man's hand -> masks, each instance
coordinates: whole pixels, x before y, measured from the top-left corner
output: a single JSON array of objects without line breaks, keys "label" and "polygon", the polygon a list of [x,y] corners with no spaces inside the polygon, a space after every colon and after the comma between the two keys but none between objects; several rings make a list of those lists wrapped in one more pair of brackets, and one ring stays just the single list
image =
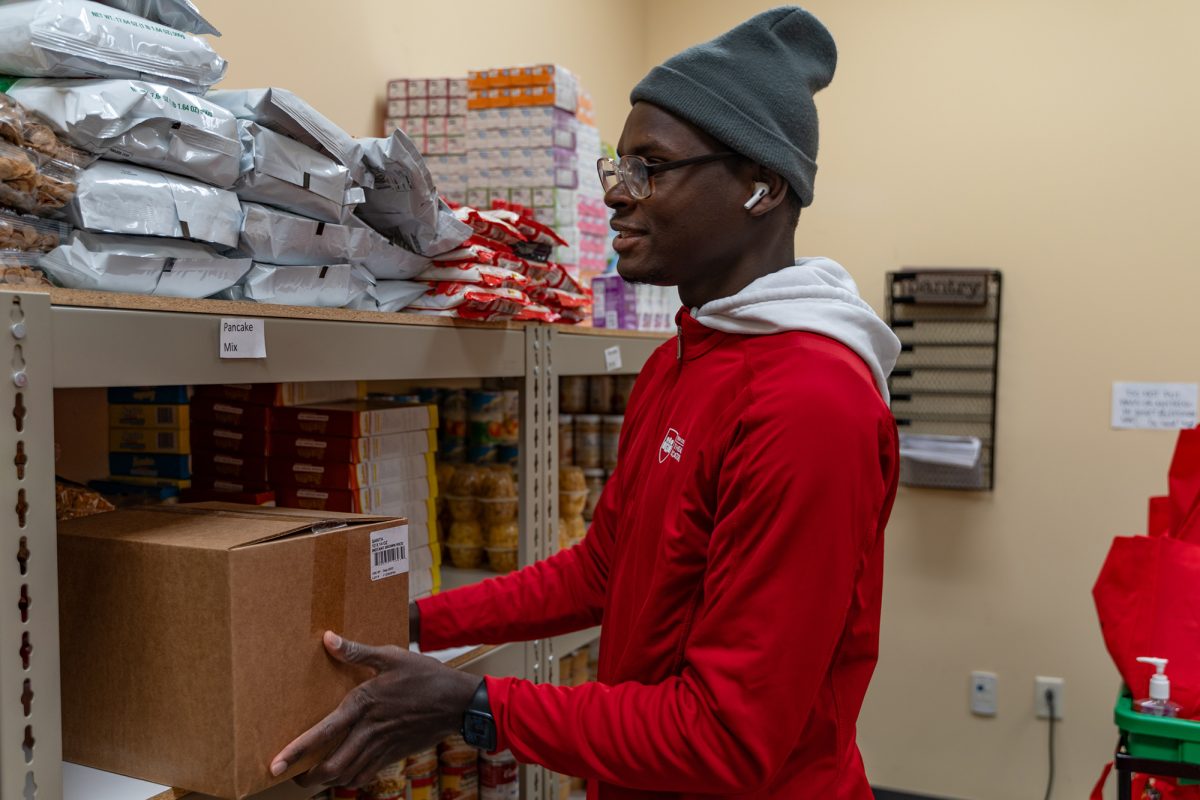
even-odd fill
[{"label": "man's hand", "polygon": [[333,632],[324,633],[324,643],[331,656],[344,663],[362,665],[375,671],[376,676],[353,689],[333,712],[282,750],[271,763],[271,773],[278,776],[306,754],[328,752],[323,761],[296,779],[303,786],[331,784],[357,788],[370,782],[381,769],[405,756],[426,749],[460,728],[463,715],[481,679],[449,668],[434,659],[394,646],[374,647],[345,640]]}]

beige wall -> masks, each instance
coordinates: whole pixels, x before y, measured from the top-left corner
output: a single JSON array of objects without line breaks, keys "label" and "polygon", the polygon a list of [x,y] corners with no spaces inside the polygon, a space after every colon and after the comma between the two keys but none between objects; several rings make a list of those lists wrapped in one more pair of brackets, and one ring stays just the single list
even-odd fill
[{"label": "beige wall", "polygon": [[[1115,433],[1107,425],[1112,380],[1194,380],[1195,298],[1200,296],[1200,239],[1195,192],[1200,183],[1200,110],[1195,102],[1200,53],[1189,39],[1200,23],[1200,6],[1188,0],[1132,4],[1110,0],[959,2],[955,0],[811,0],[840,43],[841,63],[832,87],[820,96],[823,141],[815,205],[801,218],[799,252],[838,258],[856,275],[868,300],[881,309],[885,271],[904,265],[999,267],[1005,274],[996,491],[988,495],[902,490],[889,532],[882,658],[862,720],[861,742],[873,779],[881,785],[978,800],[1041,796],[1046,762],[1045,723],[1032,719],[1034,675],[1065,677],[1067,719],[1060,730],[1058,798],[1083,797],[1114,745],[1111,710],[1118,678],[1101,644],[1089,593],[1111,535],[1142,531],[1146,495],[1163,490],[1173,437],[1165,433]],[[648,67],[682,47],[709,37],[774,2],[703,0],[523,0],[507,3],[294,2],[289,4],[205,0],[204,8],[227,35],[215,44],[231,62],[228,86],[281,85],[294,89],[355,134],[374,134],[383,83],[392,76],[448,73],[510,62],[557,61],[574,67],[596,97],[603,134],[617,138],[629,89]],[[976,719],[967,713],[967,675],[974,668],[1000,675],[1000,716]]]},{"label": "beige wall", "polygon": [[[1192,34],[1200,23],[1200,5],[1184,0],[1132,4],[1110,0],[959,2],[955,0],[811,0],[808,7],[828,24],[840,46],[840,67],[831,87],[819,97],[823,137],[815,204],[801,219],[799,252],[832,256],[848,266],[871,302],[881,307],[885,272],[902,265],[989,266],[1004,270],[1005,289],[999,392],[996,492],[964,495],[922,490],[902,490],[889,531],[882,656],[861,724],[861,742],[872,778],[881,785],[981,800],[1041,797],[1046,773],[1046,725],[1032,717],[1034,675],[1066,678],[1066,719],[1059,732],[1060,766],[1056,798],[1084,798],[1116,741],[1110,717],[1118,679],[1100,639],[1089,592],[1112,536],[1143,531],[1146,495],[1162,491],[1174,437],[1168,433],[1112,432],[1108,424],[1112,380],[1196,380],[1200,246],[1196,188],[1200,183],[1200,108],[1195,101],[1200,59]],[[648,20],[650,62],[711,36],[774,2],[653,0]],[[971,718],[967,710],[967,681],[972,668],[999,673],[1000,714],[994,719]]]},{"label": "beige wall", "polygon": [[602,134],[615,142],[628,107],[628,91],[641,76],[645,35],[640,25],[621,24],[640,19],[643,4],[637,0],[508,0],[504,2],[472,0],[414,2],[410,0],[293,0],[286,2],[203,0],[203,11],[224,35],[212,43],[231,64],[222,88],[279,86],[293,90],[355,136],[381,136],[382,104],[386,82],[393,78],[465,74],[468,69],[530,63],[560,63],[569,66],[595,98]]}]

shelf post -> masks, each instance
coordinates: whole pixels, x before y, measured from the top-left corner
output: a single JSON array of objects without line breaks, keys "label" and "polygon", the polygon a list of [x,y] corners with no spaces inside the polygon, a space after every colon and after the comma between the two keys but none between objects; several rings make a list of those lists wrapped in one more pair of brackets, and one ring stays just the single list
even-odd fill
[{"label": "shelf post", "polygon": [[0,291],[0,350],[4,365],[0,379],[0,402],[5,412],[0,427],[0,490],[4,522],[0,527],[0,678],[0,800],[54,800],[62,797],[61,700],[59,678],[58,604],[54,467],[51,312],[48,294]]}]

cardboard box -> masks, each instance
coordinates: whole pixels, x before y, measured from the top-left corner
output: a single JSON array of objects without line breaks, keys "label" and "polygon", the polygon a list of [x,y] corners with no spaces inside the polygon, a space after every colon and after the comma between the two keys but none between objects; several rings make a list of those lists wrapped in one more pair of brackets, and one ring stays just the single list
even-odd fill
[{"label": "cardboard box", "polygon": [[143,403],[150,404],[180,404],[187,403],[190,399],[192,392],[191,386],[175,385],[173,386],[124,387],[112,387],[107,390],[108,403],[118,404]]},{"label": "cardboard box", "polygon": [[278,487],[333,489],[358,489],[418,478],[428,478],[433,484],[436,480],[433,452],[383,460],[373,460],[357,463],[333,463],[302,461],[283,458],[270,459],[269,472],[271,485]]},{"label": "cardboard box", "polygon": [[192,400],[191,416],[197,423],[217,427],[242,430],[271,429],[272,408],[264,405],[204,397],[197,397]]},{"label": "cardboard box", "polygon": [[354,438],[344,437],[278,433],[270,436],[270,454],[274,456],[302,461],[314,461],[344,463],[360,463],[364,461],[430,453],[436,451],[436,431],[431,429],[390,435]]},{"label": "cardboard box", "polygon": [[387,509],[400,504],[422,502],[436,494],[436,480],[433,475],[419,478],[378,485],[360,489],[330,489],[302,488],[279,486],[276,490],[278,506],[289,508],[341,511],[360,513],[380,513],[377,509]]},{"label": "cardboard box", "polygon": [[109,454],[109,470],[111,475],[150,478],[186,479],[191,477],[191,458],[187,455],[113,453]]},{"label": "cardboard box", "polygon": [[265,455],[237,455],[225,453],[197,453],[193,456],[192,473],[198,478],[208,478],[224,480],[236,483],[259,485],[267,484],[269,479],[268,460]]},{"label": "cardboard box", "polygon": [[188,431],[175,430],[115,429],[110,431],[109,450],[113,453],[153,453],[186,455],[190,452]]},{"label": "cardboard box", "polygon": [[185,429],[189,423],[189,406],[185,404],[109,404],[109,425],[114,428]]},{"label": "cardboard box", "polygon": [[269,761],[282,747],[332,710],[370,672],[333,662],[320,643],[323,631],[330,628],[358,641],[404,645],[407,641],[407,524],[401,519],[297,512],[220,504],[129,509],[61,523],[58,538],[62,683],[64,758],[75,763],[225,798],[243,798],[283,782],[312,766],[324,754],[314,753],[278,779],[268,774]]},{"label": "cardboard box", "polygon": [[268,451],[269,436],[265,428],[253,429],[235,429],[193,424],[190,434],[192,444],[196,452],[223,453],[248,457],[265,455]]},{"label": "cardboard box", "polygon": [[356,397],[358,386],[356,381],[324,381],[315,382],[206,385],[197,387],[194,394],[197,398],[226,400],[230,402],[272,406],[286,406],[337,401]]},{"label": "cardboard box", "polygon": [[369,401],[351,401],[347,402],[277,409],[272,416],[273,431],[322,436],[353,437],[383,435],[437,428],[437,407],[432,405],[399,405]]}]

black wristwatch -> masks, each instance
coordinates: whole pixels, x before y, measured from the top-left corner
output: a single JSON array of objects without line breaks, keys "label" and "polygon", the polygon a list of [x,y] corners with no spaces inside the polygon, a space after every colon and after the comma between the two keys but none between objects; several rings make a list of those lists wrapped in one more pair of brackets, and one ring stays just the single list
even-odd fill
[{"label": "black wristwatch", "polygon": [[474,694],[464,714],[461,734],[466,743],[487,752],[492,752],[496,749],[497,741],[497,736],[494,718],[491,711],[487,688],[487,682],[483,679]]}]

